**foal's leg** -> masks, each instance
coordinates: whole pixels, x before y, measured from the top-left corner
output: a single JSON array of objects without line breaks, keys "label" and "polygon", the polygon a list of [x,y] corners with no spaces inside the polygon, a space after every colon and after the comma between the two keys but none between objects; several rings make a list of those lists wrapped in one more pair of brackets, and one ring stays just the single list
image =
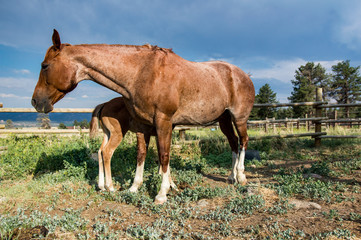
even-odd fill
[{"label": "foal's leg", "polygon": [[137,138],[137,166],[134,180],[133,184],[129,190],[131,192],[137,192],[138,188],[142,185],[143,181],[143,176],[145,160],[147,152],[148,145],[150,140],[150,135],[139,132],[137,134],[136,132]]},{"label": "foal's leg", "polygon": [[226,112],[222,114],[222,115],[219,119],[219,125],[221,130],[227,138],[231,148],[232,152],[232,170],[230,176],[229,175],[228,179],[231,183],[235,183],[237,182],[236,175],[237,177],[236,167],[236,163],[239,162],[238,157],[239,153],[238,152],[238,138],[235,133],[233,128],[231,116],[229,112]]},{"label": "foal's leg", "polygon": [[236,119],[235,124],[240,141],[240,147],[241,151],[240,151],[238,159],[238,164],[237,161],[235,165],[236,171],[236,182],[241,184],[244,185],[247,183],[246,176],[244,172],[245,167],[244,166],[245,152],[247,149],[249,138],[247,132],[247,121],[245,120],[237,120]]},{"label": "foal's leg", "polygon": [[103,157],[102,152],[104,148],[108,141],[108,133],[107,135],[104,131],[104,136],[103,141],[98,151],[98,156],[99,170],[98,181],[98,185],[99,189],[103,191],[105,190],[104,183],[104,174],[103,161]]},{"label": "foal's leg", "polygon": [[114,152],[122,140],[122,134],[118,134],[114,132],[110,136],[109,140],[105,146],[102,152],[104,162],[105,174],[105,188],[109,190],[110,191],[115,191],[114,187],[113,186],[111,172],[111,159]]},{"label": "foal's leg", "polygon": [[162,204],[167,201],[167,194],[170,188],[170,170],[169,166],[170,154],[170,148],[172,132],[172,124],[169,118],[162,114],[161,116],[157,116],[156,121],[157,135],[157,139],[159,148],[158,151],[161,168],[162,181],[161,188],[158,194],[155,199],[155,204]]}]

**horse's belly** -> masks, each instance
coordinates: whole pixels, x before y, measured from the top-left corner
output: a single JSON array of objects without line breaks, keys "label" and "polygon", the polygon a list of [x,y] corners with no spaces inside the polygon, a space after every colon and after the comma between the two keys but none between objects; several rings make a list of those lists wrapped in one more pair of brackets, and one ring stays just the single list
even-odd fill
[{"label": "horse's belly", "polygon": [[184,106],[181,106],[178,110],[174,115],[172,119],[173,124],[178,125],[182,124],[183,125],[207,125],[216,121],[219,117],[225,110],[226,108],[225,104],[221,103],[216,103],[212,101],[198,101],[192,104],[188,104]]}]

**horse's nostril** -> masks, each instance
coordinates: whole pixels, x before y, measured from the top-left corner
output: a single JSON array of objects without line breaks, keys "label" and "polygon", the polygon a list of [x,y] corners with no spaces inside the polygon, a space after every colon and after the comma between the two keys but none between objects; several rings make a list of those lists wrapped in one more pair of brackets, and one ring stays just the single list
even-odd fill
[{"label": "horse's nostril", "polygon": [[31,101],[32,106],[36,107],[34,106],[36,106],[36,101],[37,100],[33,99]]}]

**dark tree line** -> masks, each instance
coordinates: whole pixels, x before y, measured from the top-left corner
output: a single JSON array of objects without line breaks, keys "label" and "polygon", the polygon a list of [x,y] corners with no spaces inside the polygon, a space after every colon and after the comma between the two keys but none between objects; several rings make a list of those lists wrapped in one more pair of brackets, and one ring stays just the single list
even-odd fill
[{"label": "dark tree line", "polygon": [[[361,100],[361,78],[359,70],[361,66],[351,67],[349,59],[332,66],[332,73],[327,73],[325,68],[320,63],[309,62],[299,67],[295,72],[294,79],[292,80],[293,90],[290,97],[287,98],[292,102],[314,102],[316,88],[323,87],[323,101],[329,101],[333,100],[340,104],[355,103]],[[306,106],[298,106],[300,107],[284,108],[277,109],[275,108],[254,108],[251,115],[252,119],[278,118],[293,117],[305,117],[305,115],[312,116],[314,113],[314,108]],[[255,103],[276,103],[276,93],[274,93],[268,84],[266,84],[260,88],[259,92],[256,96]],[[361,108],[353,108],[356,110],[351,114],[350,108],[344,108],[343,117],[361,117]]]}]

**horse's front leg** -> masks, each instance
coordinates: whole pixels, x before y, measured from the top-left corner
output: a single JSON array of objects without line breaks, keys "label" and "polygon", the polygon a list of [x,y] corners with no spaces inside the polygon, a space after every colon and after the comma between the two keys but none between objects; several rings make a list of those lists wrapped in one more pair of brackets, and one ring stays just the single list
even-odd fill
[{"label": "horse's front leg", "polygon": [[158,194],[155,199],[155,204],[162,204],[167,201],[167,194],[169,190],[171,185],[170,170],[169,166],[170,154],[170,148],[172,132],[172,124],[170,120],[167,116],[163,115],[162,116],[158,116],[156,120],[157,136],[158,151],[160,163],[160,172],[162,176],[162,182],[160,190]]},{"label": "horse's front leg", "polygon": [[137,138],[137,166],[134,181],[130,189],[128,190],[131,192],[137,192],[140,186],[142,185],[143,181],[143,176],[145,160],[147,152],[147,150],[150,138],[150,134],[146,134],[139,132],[136,134]]}]

